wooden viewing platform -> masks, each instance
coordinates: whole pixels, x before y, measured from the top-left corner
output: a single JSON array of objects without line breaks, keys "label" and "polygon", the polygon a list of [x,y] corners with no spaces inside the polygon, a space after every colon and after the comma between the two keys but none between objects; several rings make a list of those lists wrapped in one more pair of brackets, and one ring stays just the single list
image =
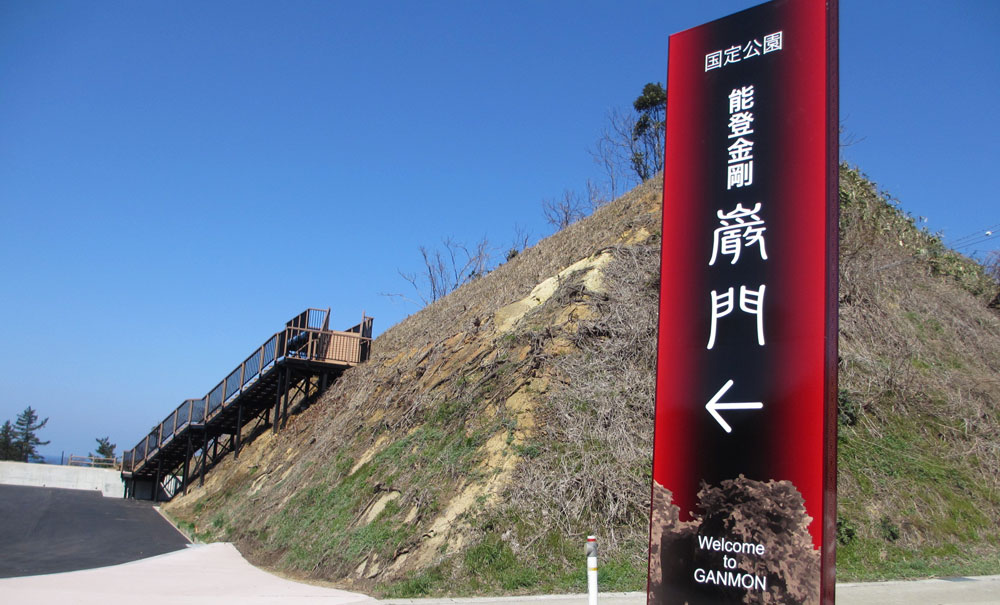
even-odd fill
[{"label": "wooden viewing platform", "polygon": [[123,453],[122,472],[126,497],[158,500],[172,498],[176,493],[186,490],[193,478],[199,477],[203,485],[205,473],[228,451],[238,458],[245,426],[252,423],[257,427],[270,425],[275,432],[287,421],[290,400],[299,395],[299,403],[309,403],[345,370],[369,359],[373,319],[364,315],[361,323],[345,331],[329,330],[329,310],[310,308],[287,322],[284,329],[274,334],[202,398],[185,400],[133,448]]}]

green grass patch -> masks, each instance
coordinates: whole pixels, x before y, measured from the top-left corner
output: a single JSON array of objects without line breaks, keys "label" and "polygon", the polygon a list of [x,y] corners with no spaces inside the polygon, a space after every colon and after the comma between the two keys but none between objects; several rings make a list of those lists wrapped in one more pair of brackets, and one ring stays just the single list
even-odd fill
[{"label": "green grass patch", "polygon": [[[366,524],[364,517],[367,506],[386,493],[382,490],[389,488],[414,497],[425,516],[439,511],[441,496],[457,482],[473,476],[481,459],[480,448],[491,433],[486,430],[466,430],[458,420],[467,412],[470,404],[456,400],[437,405],[431,415],[436,421],[426,423],[390,444],[350,475],[355,460],[347,455],[338,455],[320,472],[326,480],[299,491],[268,523],[265,545],[271,550],[282,553],[282,564],[294,569],[311,571],[321,567],[343,573],[353,569],[367,557],[376,554],[383,560],[391,560],[398,549],[408,542],[416,540],[424,529],[402,521],[410,507],[397,499],[388,502],[375,519]],[[433,584],[434,573],[410,576],[392,590],[401,594],[421,594]]]},{"label": "green grass patch", "polygon": [[471,588],[475,591],[491,588],[499,588],[505,591],[515,591],[537,585],[540,580],[539,570],[526,564],[527,562],[516,557],[509,545],[497,534],[491,532],[480,542],[467,550],[464,557],[464,564],[470,575]]},{"label": "green grass patch", "polygon": [[385,599],[402,598],[419,598],[442,593],[449,583],[448,564],[442,564],[414,573],[407,574],[406,578],[385,585],[380,592],[380,597]]},{"label": "green grass patch", "polygon": [[892,421],[873,432],[859,426],[840,426],[839,461],[841,476],[853,479],[841,493],[838,523],[837,579],[863,581],[1000,572],[1000,555],[996,547],[1000,534],[995,520],[1000,513],[996,491],[982,476],[977,457],[951,452],[937,435],[948,433],[948,424],[944,419],[928,415],[893,416]]}]

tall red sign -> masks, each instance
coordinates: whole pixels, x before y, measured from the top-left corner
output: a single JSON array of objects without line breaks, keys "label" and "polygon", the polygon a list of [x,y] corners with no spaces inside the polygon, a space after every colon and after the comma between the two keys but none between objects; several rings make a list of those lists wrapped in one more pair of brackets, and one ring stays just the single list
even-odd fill
[{"label": "tall red sign", "polygon": [[834,586],[837,289],[837,0],[776,0],[670,37],[663,212],[663,233],[648,603],[832,603]]}]

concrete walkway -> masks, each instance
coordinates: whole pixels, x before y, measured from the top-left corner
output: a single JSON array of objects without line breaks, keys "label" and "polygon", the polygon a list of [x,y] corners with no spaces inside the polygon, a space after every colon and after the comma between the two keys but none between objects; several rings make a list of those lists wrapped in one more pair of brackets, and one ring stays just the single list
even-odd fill
[{"label": "concrete walkway", "polygon": [[142,560],[109,567],[72,572],[15,578],[0,579],[0,599],[5,603],[100,605],[119,603],[140,603],[144,605],[276,605],[288,603],[377,605],[377,601],[365,595],[289,581],[260,570],[247,563],[232,544],[219,543],[198,546]]},{"label": "concrete walkway", "polygon": [[[0,594],[4,603],[99,605],[124,602],[148,605],[269,605],[302,603],[340,605],[379,605],[379,601],[362,594],[299,583],[278,577],[251,566],[230,543],[190,546],[183,550],[125,564],[75,572],[0,579]],[[1000,576],[898,582],[838,584],[837,605],[1000,605]],[[397,599],[381,601],[381,605],[587,605],[586,594],[448,599]],[[599,605],[645,605],[645,593],[601,593]]]},{"label": "concrete walkway", "polygon": [[994,605],[1000,603],[1000,576],[984,576],[978,577],[868,583],[853,583],[837,584],[836,598],[838,605],[865,605],[869,604],[890,605],[942,605],[963,604]]}]

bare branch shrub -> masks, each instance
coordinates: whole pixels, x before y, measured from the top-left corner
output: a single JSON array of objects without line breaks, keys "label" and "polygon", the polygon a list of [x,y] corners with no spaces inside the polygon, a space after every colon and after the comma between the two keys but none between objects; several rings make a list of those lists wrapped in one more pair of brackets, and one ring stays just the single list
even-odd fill
[{"label": "bare branch shrub", "polygon": [[561,230],[586,216],[586,207],[579,197],[574,191],[568,189],[563,192],[562,198],[545,199],[542,203],[542,208],[546,221],[555,227],[557,231]]},{"label": "bare branch shrub", "polygon": [[439,299],[382,334],[373,344],[372,354],[374,358],[394,355],[400,350],[435,343],[452,334],[441,331],[443,325],[457,331],[477,318],[485,322],[499,308],[527,296],[538,283],[578,260],[617,240],[625,230],[636,227],[658,232],[659,206],[662,193],[662,180],[653,179],[615,201],[601,208],[586,220],[579,221],[556,233],[521,253],[515,258],[491,271],[489,280],[473,280],[464,284],[449,296]]},{"label": "bare branch shrub", "polygon": [[514,235],[512,239],[511,246],[507,252],[506,259],[508,261],[522,252],[527,248],[530,240],[530,233],[520,223],[515,223],[514,230]]},{"label": "bare branch shrub", "polygon": [[986,258],[983,264],[987,275],[995,282],[995,293],[987,306],[996,309],[1000,309],[1000,250],[994,250],[987,254]]},{"label": "bare branch shrub", "polygon": [[633,168],[633,158],[642,152],[642,148],[638,141],[633,139],[633,134],[638,118],[633,112],[626,113],[618,109],[610,109],[607,114],[607,124],[602,130],[590,153],[594,160],[604,173],[609,191],[609,196],[613,199],[622,192],[628,190],[640,182],[637,177]]},{"label": "bare branch shrub", "polygon": [[437,249],[431,250],[424,246],[419,247],[424,267],[420,273],[406,273],[399,271],[400,275],[411,285],[423,303],[429,304],[443,297],[464,283],[483,275],[489,271],[490,257],[488,241],[485,237],[471,247],[450,238],[443,239],[444,250]]},{"label": "bare branch shrub", "polygon": [[[658,251],[654,244],[613,248],[614,258],[604,270],[607,297],[589,300],[596,313],[594,319],[581,323],[576,338],[577,352],[553,360],[562,383],[550,393],[548,420],[537,440],[540,455],[531,465],[523,465],[510,500],[520,509],[540,513],[545,522],[567,535],[579,534],[583,528],[601,526],[611,531],[604,539],[610,555],[626,545],[641,543],[645,538],[649,507],[655,361]],[[562,286],[573,292],[572,283]],[[637,550],[637,561],[644,555]]]},{"label": "bare branch shrub", "polygon": [[984,264],[987,274],[996,282],[1000,285],[1000,250],[994,250],[987,254]]},{"label": "bare branch shrub", "polygon": [[608,203],[613,199],[607,187],[601,185],[588,178],[586,183],[587,197],[587,202],[590,212]]}]

